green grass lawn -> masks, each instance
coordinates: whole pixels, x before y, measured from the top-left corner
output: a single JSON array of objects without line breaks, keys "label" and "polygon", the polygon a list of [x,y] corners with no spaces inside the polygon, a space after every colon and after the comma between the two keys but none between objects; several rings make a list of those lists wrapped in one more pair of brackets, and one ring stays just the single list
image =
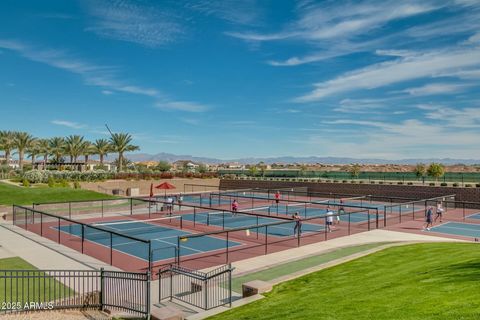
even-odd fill
[{"label": "green grass lawn", "polygon": [[379,252],[275,286],[266,298],[215,316],[209,319],[340,319],[344,320],[399,319],[480,319],[480,248],[479,244],[461,243],[439,243],[437,244],[419,244],[389,248]]},{"label": "green grass lawn", "polygon": [[232,278],[232,290],[240,293],[242,290],[242,284],[249,281],[258,280],[269,281],[296,272],[332,261],[340,258],[381,246],[387,243],[374,243],[368,244],[341,248],[333,251],[299,260],[286,263],[263,270],[238,277]]},{"label": "green grass lawn", "polygon": [[0,182],[0,205],[10,205],[14,204],[23,205],[30,205],[35,202],[46,202],[82,200],[91,200],[112,198],[114,197],[92,191],[78,189],[55,187],[56,188],[42,187],[32,187],[28,188],[15,186]]},{"label": "green grass lawn", "polygon": [[68,297],[74,295],[74,291],[65,286],[61,283],[50,277],[43,277],[44,273],[36,273],[36,276],[40,276],[35,281],[32,279],[22,279],[10,279],[4,280],[1,276],[8,276],[12,274],[9,272],[5,274],[2,270],[35,270],[38,269],[19,257],[13,257],[11,258],[5,258],[0,260],[0,302],[19,302],[23,305],[30,302],[47,302],[51,300]]}]

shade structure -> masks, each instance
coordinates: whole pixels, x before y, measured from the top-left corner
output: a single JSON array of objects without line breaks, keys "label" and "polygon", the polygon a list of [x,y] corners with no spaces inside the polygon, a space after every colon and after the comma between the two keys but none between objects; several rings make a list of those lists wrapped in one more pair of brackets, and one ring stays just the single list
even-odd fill
[{"label": "shade structure", "polygon": [[165,198],[166,196],[166,190],[175,189],[177,188],[173,185],[167,182],[164,182],[154,187],[157,189],[160,189],[165,190]]}]

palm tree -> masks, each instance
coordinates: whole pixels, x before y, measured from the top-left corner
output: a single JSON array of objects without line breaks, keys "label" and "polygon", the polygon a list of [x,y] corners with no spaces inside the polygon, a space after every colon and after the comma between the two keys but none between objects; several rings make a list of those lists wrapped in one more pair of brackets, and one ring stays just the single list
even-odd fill
[{"label": "palm tree", "polygon": [[15,133],[12,131],[0,131],[0,150],[4,150],[5,154],[6,161],[7,165],[12,152],[15,148]]},{"label": "palm tree", "polygon": [[50,140],[46,139],[39,139],[37,142],[38,149],[38,153],[41,155],[43,155],[43,161],[44,163],[43,168],[46,169],[46,165],[48,161],[48,157],[50,154],[51,153]]},{"label": "palm tree", "polygon": [[33,169],[37,155],[40,153],[39,140],[37,139],[33,141],[30,146],[27,147],[26,152],[31,158],[31,162],[32,168]]},{"label": "palm tree", "polygon": [[62,158],[65,153],[65,141],[63,137],[54,137],[49,140],[50,152],[54,157],[54,162],[58,162],[56,163],[62,162]]},{"label": "palm tree", "polygon": [[118,171],[122,171],[123,165],[124,153],[132,151],[139,150],[138,146],[130,144],[132,140],[132,136],[127,133],[112,133],[110,139],[112,147],[112,151],[118,153]]},{"label": "palm tree", "polygon": [[65,138],[65,144],[64,149],[65,153],[69,155],[70,157],[70,162],[77,162],[78,157],[81,155],[83,150],[85,141],[83,136],[75,135],[71,135]]},{"label": "palm tree", "polygon": [[84,157],[84,162],[86,167],[88,160],[89,156],[94,154],[94,148],[93,144],[89,141],[84,141],[82,144],[81,149],[81,153]]},{"label": "palm tree", "polygon": [[94,150],[93,154],[98,154],[100,158],[100,162],[103,167],[104,157],[104,156],[108,156],[108,152],[110,152],[112,148],[111,147],[110,143],[105,139],[98,139],[93,143]]},{"label": "palm tree", "polygon": [[23,171],[23,164],[24,154],[27,148],[28,149],[33,144],[36,139],[33,136],[26,132],[17,132],[15,135],[15,145],[18,151],[19,157],[19,169]]}]

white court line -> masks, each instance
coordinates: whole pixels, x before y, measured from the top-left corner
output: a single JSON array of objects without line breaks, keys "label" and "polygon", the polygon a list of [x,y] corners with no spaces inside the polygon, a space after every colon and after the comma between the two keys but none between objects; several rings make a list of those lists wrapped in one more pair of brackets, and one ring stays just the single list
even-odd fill
[{"label": "white court line", "polygon": [[[207,251],[211,251],[213,250],[209,250],[205,251],[192,248],[187,246],[181,245],[180,249],[181,248],[186,248],[193,251],[200,253],[209,252]],[[172,245],[172,244],[172,243],[158,239],[153,239],[151,240],[165,243]],[[173,245],[177,246],[176,245],[176,244],[173,244]],[[217,250],[216,248],[215,250]]]}]

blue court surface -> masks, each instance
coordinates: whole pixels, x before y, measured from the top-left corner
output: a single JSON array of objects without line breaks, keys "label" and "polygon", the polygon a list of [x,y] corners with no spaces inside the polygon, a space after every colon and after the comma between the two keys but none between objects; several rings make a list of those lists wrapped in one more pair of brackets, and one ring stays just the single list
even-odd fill
[{"label": "blue court surface", "polygon": [[[282,224],[270,226],[267,229],[268,235],[283,237],[294,235],[294,228],[297,222],[267,217],[260,217],[239,213],[235,216],[229,212],[206,212],[198,213],[194,214],[182,214],[183,219],[189,221],[195,221],[196,223],[217,226],[221,228],[229,229],[280,222],[284,222]],[[323,231],[325,228],[323,224],[313,224],[305,222],[302,225],[302,233],[316,232]],[[265,234],[266,232],[264,227],[258,229],[258,233]],[[251,228],[251,232],[256,232],[256,229]]]},{"label": "blue court surface", "polygon": [[[301,217],[311,217],[323,215],[327,214],[327,210],[322,208],[316,208],[301,206],[290,206],[281,205],[277,206],[270,206],[270,215],[276,215],[277,213],[281,215],[286,215],[290,216],[296,212],[298,212]],[[349,221],[349,217],[350,215],[350,222],[355,223],[366,222],[370,219],[372,221],[376,219],[376,213],[371,212],[369,217],[368,213],[359,212],[357,213],[352,213],[348,216],[347,214],[340,216],[340,221]],[[333,212],[337,213],[336,209],[332,207]],[[383,215],[379,215],[379,217],[383,217]]]},{"label": "blue court surface", "polygon": [[[153,261],[157,261],[167,259],[174,258],[176,253],[175,248],[177,245],[178,237],[191,234],[191,233],[176,229],[149,223],[129,220],[119,220],[97,225],[109,230],[119,232],[134,237],[147,240],[152,240]],[[186,256],[226,248],[226,240],[210,236],[205,236],[188,243],[182,243],[180,251],[180,256]],[[119,236],[113,234],[112,241],[114,249],[143,260],[148,260],[148,247],[143,243]],[[101,231],[97,229],[86,227],[84,231],[84,235],[85,239],[103,246],[110,247],[110,233]],[[64,232],[81,238],[82,232],[80,224],[61,226],[60,230]],[[229,241],[227,246],[232,247],[238,246],[243,244],[233,241]]]},{"label": "blue court surface", "polygon": [[480,238],[480,224],[475,224],[455,222],[449,222],[432,227],[429,232],[435,232],[447,234],[467,237],[471,237]]},{"label": "blue court surface", "polygon": [[465,218],[474,219],[480,219],[480,212],[476,213],[466,216],[468,217]]},{"label": "blue court surface", "polygon": [[220,199],[219,201],[218,197],[213,197],[210,201],[210,197],[206,196],[202,196],[202,197],[194,195],[186,195],[184,196],[183,197],[183,201],[184,203],[197,204],[201,206],[221,205],[226,204],[230,204],[230,201],[227,199]]}]

